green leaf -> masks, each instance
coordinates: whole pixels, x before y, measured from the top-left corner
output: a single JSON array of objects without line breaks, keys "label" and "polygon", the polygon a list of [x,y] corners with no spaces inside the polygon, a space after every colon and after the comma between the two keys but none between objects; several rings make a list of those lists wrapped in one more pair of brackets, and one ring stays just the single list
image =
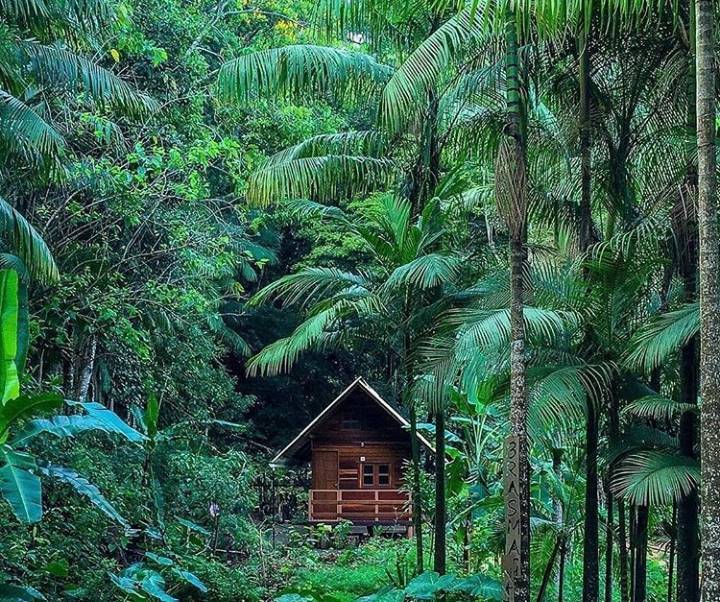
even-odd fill
[{"label": "green leaf", "polygon": [[152,552],[145,552],[145,556],[160,565],[165,566],[172,566],[175,562],[170,558],[156,554]]},{"label": "green leaf", "polygon": [[34,396],[28,396],[22,395],[6,402],[4,406],[0,407],[0,442],[8,429],[18,420],[42,412],[54,410],[62,406],[63,402],[62,396],[56,393],[42,393]]},{"label": "green leaf", "polygon": [[140,583],[141,589],[154,598],[162,601],[160,602],[178,602],[177,599],[170,595],[165,590],[165,580],[159,573],[152,571],[147,571],[146,574]]},{"label": "green leaf", "polygon": [[42,237],[28,221],[9,203],[0,196],[0,233],[7,244],[14,254],[18,256],[26,268],[30,275],[44,282],[56,282],[59,278],[59,273],[51,252]]},{"label": "green leaf", "polygon": [[700,468],[698,460],[672,451],[639,451],[627,455],[617,466],[613,472],[611,487],[613,492],[638,505],[666,505],[679,500],[697,488],[700,478]]},{"label": "green leaf", "polygon": [[35,588],[27,586],[21,586],[5,583],[0,585],[0,602],[32,602],[36,600],[46,600],[45,596]]},{"label": "green leaf", "polygon": [[0,352],[2,356],[2,368],[0,372],[0,391],[2,395],[0,402],[3,404],[19,395],[19,380],[16,362],[18,334],[18,275],[14,270],[2,269],[0,273]]},{"label": "green leaf", "polygon": [[119,576],[109,573],[109,576],[113,584],[130,596],[133,601],[140,602],[148,599],[147,597],[139,591],[139,585],[133,578],[123,575]]},{"label": "green leaf", "polygon": [[253,101],[258,94],[274,97],[278,94],[289,97],[306,97],[331,92],[336,95],[361,96],[387,80],[392,72],[392,68],[378,63],[368,54],[331,47],[306,44],[296,44],[249,53],[226,63],[221,67],[218,78],[220,96],[228,100]]},{"label": "green leaf", "polygon": [[412,580],[405,588],[406,595],[410,597],[422,600],[431,600],[435,599],[436,595],[448,589],[455,583],[456,579],[453,575],[440,575],[436,572],[432,571],[426,571]]},{"label": "green leaf", "polygon": [[152,438],[156,435],[157,431],[159,412],[159,404],[155,394],[149,394],[144,416],[144,423],[146,427],[148,436]]},{"label": "green leaf", "polygon": [[63,558],[59,558],[51,561],[46,565],[45,570],[49,573],[55,576],[60,577],[67,577],[69,573],[69,564],[67,559]]},{"label": "green leaf", "polygon": [[475,575],[459,579],[447,590],[451,592],[462,592],[474,597],[480,598],[483,600],[502,601],[502,583],[494,579],[480,575]]},{"label": "green leaf", "polygon": [[207,536],[211,535],[210,531],[199,525],[189,520],[181,518],[177,518],[177,522],[192,531],[194,531]]},{"label": "green leaf", "polygon": [[175,574],[190,584],[203,593],[207,593],[208,589],[206,585],[195,575],[191,572],[175,568],[173,571]]},{"label": "green leaf", "polygon": [[67,416],[61,415],[46,419],[35,419],[31,421],[12,438],[12,446],[19,447],[26,445],[34,438],[44,432],[62,438],[71,437],[86,431],[101,431],[111,434],[119,434],[126,436],[126,429],[119,429],[112,423],[100,420],[94,416],[85,416],[75,415]]},{"label": "green leaf", "polygon": [[104,426],[103,430],[107,432],[117,433],[122,435],[130,442],[140,443],[148,439],[146,437],[128,425],[116,414],[101,404],[96,402],[83,402],[69,401],[69,405],[80,405],[88,414],[88,415]]},{"label": "green leaf", "polygon": [[0,468],[0,493],[9,504],[16,518],[25,523],[36,523],[42,518],[42,501],[41,482],[38,476],[30,472],[37,468],[35,459],[29,454],[15,451],[5,445],[0,452],[0,457],[4,458],[6,464]]},{"label": "green leaf", "polygon": [[40,464],[39,467],[43,474],[61,481],[71,486],[78,493],[88,498],[89,501],[111,519],[126,527],[130,526],[128,522],[124,519],[106,498],[101,493],[97,487],[91,484],[88,480],[71,469],[57,466],[50,464]]}]

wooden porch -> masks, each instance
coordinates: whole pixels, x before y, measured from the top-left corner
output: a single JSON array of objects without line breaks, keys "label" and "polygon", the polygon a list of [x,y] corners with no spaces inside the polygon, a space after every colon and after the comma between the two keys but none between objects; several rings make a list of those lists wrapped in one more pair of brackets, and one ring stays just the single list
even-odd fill
[{"label": "wooden porch", "polygon": [[409,524],[411,520],[411,514],[408,495],[403,491],[396,489],[366,489],[310,489],[309,494],[309,503],[308,514],[310,522],[330,522],[342,520],[348,520],[356,524]]}]

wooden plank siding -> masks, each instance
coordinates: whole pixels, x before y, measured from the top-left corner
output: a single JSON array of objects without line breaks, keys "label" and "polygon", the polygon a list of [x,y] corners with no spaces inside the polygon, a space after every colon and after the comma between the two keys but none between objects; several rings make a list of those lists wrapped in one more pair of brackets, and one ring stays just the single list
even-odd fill
[{"label": "wooden plank siding", "polygon": [[[331,521],[345,519],[358,523],[392,523],[409,520],[405,507],[407,501],[406,496],[401,490],[403,461],[410,456],[409,434],[384,410],[373,400],[359,390],[354,392],[324,420],[323,424],[311,437],[311,451],[313,475],[313,489],[310,494],[309,517],[311,521]],[[316,479],[315,471],[326,471],[327,458],[333,453],[337,454],[337,471],[334,480]]]}]

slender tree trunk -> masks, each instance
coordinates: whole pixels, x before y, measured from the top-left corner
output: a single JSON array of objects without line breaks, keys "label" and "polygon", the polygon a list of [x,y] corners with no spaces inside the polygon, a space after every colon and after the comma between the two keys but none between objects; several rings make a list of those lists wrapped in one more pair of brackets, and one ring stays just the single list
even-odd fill
[{"label": "slender tree trunk", "polygon": [[83,402],[87,400],[90,385],[94,369],[97,345],[97,339],[95,335],[92,335],[87,348],[83,356],[83,364],[79,379],[78,386],[77,397],[78,401]]},{"label": "slender tree trunk", "polygon": [[445,485],[445,416],[441,401],[436,411],[435,456],[435,537],[434,560],[434,570],[442,576],[446,571],[446,508]]},{"label": "slender tree trunk", "polygon": [[510,232],[511,303],[510,312],[511,339],[510,360],[510,433],[505,442],[504,459],[505,535],[505,553],[503,559],[503,599],[507,602],[530,602],[530,507],[529,484],[530,474],[527,429],[527,411],[524,311],[524,281],[527,193],[522,97],[520,89],[515,15],[511,10],[507,10],[505,31],[506,55],[507,118],[495,170],[496,197],[499,211],[503,214]]},{"label": "slender tree trunk", "polygon": [[416,545],[416,573],[419,574],[424,571],[424,556],[422,526],[422,492],[420,476],[420,456],[419,441],[417,437],[417,416],[415,404],[411,399],[410,413],[411,448],[413,471],[412,496],[412,519]]},{"label": "slender tree trunk", "polygon": [[[559,495],[553,501],[554,520],[561,542],[561,553],[565,544],[564,525],[564,507],[562,499]],[[552,464],[555,477],[558,483],[563,483],[562,461],[563,453],[563,449],[552,449]],[[556,588],[560,591],[560,570],[555,575],[555,580]]]},{"label": "slender tree trunk", "polygon": [[637,506],[635,513],[636,518],[635,523],[635,536],[633,576],[633,591],[632,602],[646,602],[646,596],[647,556],[648,534],[648,526],[649,510],[648,506]]},{"label": "slender tree trunk", "polygon": [[[699,572],[700,557],[699,518],[699,500],[697,491],[693,491],[679,499],[677,510],[677,578],[678,600],[685,602],[700,602]],[[681,401],[688,403],[696,403],[698,391],[697,356],[697,339],[693,338],[681,351],[680,368],[680,389]],[[695,412],[685,412],[680,416],[679,441],[681,454],[695,458],[695,445],[697,437],[697,418]]]},{"label": "slender tree trunk", "polygon": [[543,573],[543,577],[537,598],[537,602],[543,602],[547,588],[550,583],[554,564],[559,551],[563,544],[564,534],[559,534]]},{"label": "slender tree trunk", "polygon": [[[628,548],[627,525],[625,507],[625,501],[621,498],[617,498],[618,548],[619,574],[621,602],[629,602],[628,565]],[[617,441],[619,434],[619,403],[617,395],[616,386],[613,385],[611,392],[609,419],[610,425],[610,438],[611,442]],[[608,480],[612,481],[613,468],[612,464],[609,468]]]},{"label": "slender tree trunk", "polygon": [[700,391],[702,400],[701,415],[701,440],[702,460],[701,467],[702,507],[701,522],[702,602],[714,602],[720,601],[720,284],[718,280],[720,261],[718,234],[718,212],[716,190],[716,158],[715,139],[716,135],[714,33],[714,3],[710,0],[696,0],[696,40],[698,171],[698,187],[700,326]]},{"label": "slender tree trunk", "polygon": [[613,594],[613,564],[614,520],[613,497],[608,484],[605,489],[607,498],[607,515],[606,538],[605,563],[605,583],[604,598],[605,602],[612,602]]},{"label": "slender tree trunk", "polygon": [[676,542],[678,525],[677,518],[677,507],[674,503],[671,526],[669,549],[668,575],[667,602],[673,602],[673,587],[674,569],[676,549]]},{"label": "slender tree trunk", "polygon": [[[598,602],[599,596],[599,524],[598,501],[598,469],[597,465],[599,420],[597,408],[588,398],[586,433],[586,480],[584,526],[583,587],[583,602]],[[581,178],[580,224],[579,241],[581,253],[586,253],[591,243],[591,180],[590,99],[589,78],[590,60],[587,33],[583,30],[580,36],[579,76],[580,100],[580,144]]]},{"label": "slender tree trunk", "polygon": [[560,555],[558,571],[558,602],[564,602],[564,585],[565,567],[565,563],[567,552],[567,543],[565,538],[563,538],[560,551]]},{"label": "slender tree trunk", "polygon": [[[678,600],[685,602],[700,602],[699,570],[700,556],[699,521],[699,493],[695,490],[680,499],[677,506],[677,578]],[[686,302],[695,301],[697,296],[698,230],[696,206],[697,188],[697,169],[691,161],[687,174],[685,192],[679,200],[677,233],[679,270],[684,286]],[[694,337],[680,352],[680,402],[696,405],[699,391],[698,352],[698,337]],[[695,20],[693,0],[689,0],[690,12],[688,38],[690,45],[690,62],[688,72],[688,112],[687,128],[692,143],[696,143],[696,128],[697,124],[696,109],[695,44]],[[681,415],[678,435],[680,452],[688,457],[696,457],[695,447],[697,442],[697,413],[688,411]]]},{"label": "slender tree trunk", "polygon": [[599,597],[599,557],[598,474],[597,460],[598,448],[598,424],[597,409],[594,403],[589,401],[587,405],[586,440],[586,485],[584,523],[583,602],[597,602]]}]

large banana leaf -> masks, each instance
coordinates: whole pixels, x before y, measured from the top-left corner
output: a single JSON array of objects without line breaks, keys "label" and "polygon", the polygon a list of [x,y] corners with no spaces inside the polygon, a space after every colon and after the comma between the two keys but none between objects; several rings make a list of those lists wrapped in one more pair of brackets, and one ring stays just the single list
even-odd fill
[{"label": "large banana leaf", "polygon": [[62,438],[71,437],[86,431],[97,430],[109,433],[119,434],[131,441],[136,442],[144,440],[144,436],[121,421],[119,417],[115,416],[120,425],[113,421],[93,415],[74,415],[68,416],[61,415],[46,419],[36,419],[31,421],[12,438],[12,446],[21,447],[26,445],[39,434],[46,433]]},{"label": "large banana leaf", "polygon": [[6,462],[0,469],[0,493],[9,504],[15,517],[23,523],[36,523],[42,518],[41,485],[40,478],[31,471],[37,469],[35,459],[28,454],[15,451],[5,445],[0,452],[0,457]]},{"label": "large banana leaf", "polygon": [[21,418],[31,416],[43,411],[47,411],[57,409],[62,406],[63,401],[62,396],[56,393],[43,393],[31,397],[23,395],[10,400],[3,406],[0,407],[0,443],[3,443],[7,437],[8,431],[17,420]]},{"label": "large banana leaf", "polygon": [[71,469],[46,463],[39,466],[41,472],[47,476],[55,478],[71,486],[78,493],[86,497],[89,501],[110,518],[128,528],[130,525],[101,493],[97,487],[91,484],[88,480]]},{"label": "large banana leaf", "polygon": [[19,396],[19,380],[16,362],[18,325],[18,275],[14,270],[0,270],[0,352],[2,356],[2,366],[0,370],[0,393],[3,397],[0,401],[3,405],[9,400]]}]

